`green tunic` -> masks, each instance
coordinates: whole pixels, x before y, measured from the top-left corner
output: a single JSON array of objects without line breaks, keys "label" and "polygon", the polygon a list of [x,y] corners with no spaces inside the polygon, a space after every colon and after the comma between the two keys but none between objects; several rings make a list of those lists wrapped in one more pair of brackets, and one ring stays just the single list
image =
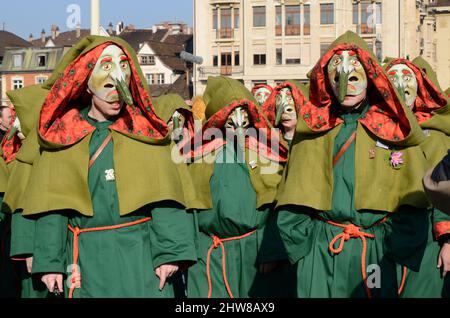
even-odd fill
[{"label": "green tunic", "polygon": [[[82,229],[115,225],[131,222],[151,216],[151,221],[120,229],[97,232],[84,233],[79,236],[79,256],[78,263],[82,279],[81,289],[75,289],[74,297],[175,297],[175,278],[170,279],[163,291],[158,291],[159,280],[154,271],[159,265],[180,261],[196,261],[193,221],[180,205],[171,201],[160,202],[140,209],[125,216],[120,216],[118,197],[115,180],[105,178],[107,170],[114,169],[114,161],[113,157],[114,143],[110,141],[89,171],[88,185],[94,211],[93,217],[88,217],[66,211],[58,211],[42,216],[37,220],[34,253],[33,273],[64,273],[70,275],[68,265],[72,263],[73,236],[67,225]],[[92,156],[108,135],[110,122],[96,122],[88,117],[86,108],[82,114],[96,129],[90,141],[90,155]],[[66,296],[69,290],[65,287]]]},{"label": "green tunic", "polygon": [[[362,242],[361,238],[351,238],[345,242],[342,251],[334,255],[329,249],[330,242],[338,235],[343,233],[344,229],[324,222],[327,220],[342,224],[353,224],[360,227],[365,227],[362,231],[375,236],[375,238],[366,238],[367,246],[367,252],[365,263],[369,282],[381,288],[371,288],[372,297],[396,297],[397,293],[395,260],[414,268],[419,257],[413,251],[419,242],[423,244],[423,238],[417,233],[417,239],[413,236],[406,239],[404,235],[405,231],[409,230],[421,220],[414,215],[422,215],[419,210],[410,207],[408,211],[414,217],[407,217],[400,211],[385,222],[380,222],[390,213],[378,211],[356,211],[355,206],[355,142],[353,142],[333,169],[332,211],[320,212],[317,218],[317,212],[310,208],[292,205],[282,206],[279,213],[278,223],[291,263],[298,263],[297,274],[297,292],[299,297],[328,297],[332,298],[349,297],[367,297],[361,271]],[[351,135],[357,128],[358,120],[365,112],[353,114],[346,114],[341,116],[344,121],[334,142],[333,156],[335,156]],[[414,240],[413,246],[405,246],[410,238]],[[379,280],[373,275],[377,270],[380,275]],[[336,249],[339,244],[339,239],[334,246]],[[371,264],[377,266],[368,268]],[[382,224],[375,225],[378,221]]]},{"label": "green tunic", "polygon": [[[277,261],[283,261],[287,259],[276,224],[276,215],[271,210],[271,205],[267,205],[257,208],[257,197],[251,182],[247,165],[243,160],[237,160],[237,154],[233,146],[224,146],[216,158],[210,182],[212,204],[213,208],[208,210],[199,210],[195,212],[196,218],[198,223],[197,244],[198,263],[191,267],[188,272],[188,297],[208,297],[208,285],[206,269],[207,253],[212,244],[212,234],[222,239],[244,235],[256,229],[256,232],[244,238],[228,241],[223,243],[226,255],[226,273],[232,295],[237,298],[256,297],[291,297],[295,295],[295,273],[287,263],[276,270],[266,275],[260,275],[258,268],[260,264]],[[212,285],[212,298],[229,298],[222,273],[222,252],[220,246],[212,251],[210,259],[210,270]]]}]

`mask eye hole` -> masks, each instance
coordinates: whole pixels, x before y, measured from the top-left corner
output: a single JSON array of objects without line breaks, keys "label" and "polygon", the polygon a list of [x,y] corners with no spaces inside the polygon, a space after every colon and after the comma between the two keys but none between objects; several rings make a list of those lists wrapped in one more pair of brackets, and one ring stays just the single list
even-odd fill
[{"label": "mask eye hole", "polygon": [[351,62],[352,65],[356,67],[360,66],[360,63],[357,59],[353,59]]},{"label": "mask eye hole", "polygon": [[339,65],[341,63],[341,59],[337,57],[337,58],[334,59],[333,64],[335,66]]},{"label": "mask eye hole", "polygon": [[411,77],[409,75],[405,75],[404,77],[403,75],[403,79],[405,82],[409,82],[411,79]]},{"label": "mask eye hole", "polygon": [[123,60],[120,64],[122,69],[127,69],[128,67],[128,62],[124,61]]},{"label": "mask eye hole", "polygon": [[102,69],[105,71],[107,71],[111,70],[112,66],[112,64],[110,63],[106,63],[102,65]]},{"label": "mask eye hole", "polygon": [[390,79],[392,82],[397,82],[397,77],[395,76],[391,76]]}]

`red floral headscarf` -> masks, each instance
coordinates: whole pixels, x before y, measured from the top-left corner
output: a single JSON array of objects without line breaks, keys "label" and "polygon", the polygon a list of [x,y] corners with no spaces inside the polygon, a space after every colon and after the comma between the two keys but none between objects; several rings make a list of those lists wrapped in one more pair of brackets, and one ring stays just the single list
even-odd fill
[{"label": "red floral headscarf", "polygon": [[10,127],[7,131],[2,141],[1,142],[2,153],[2,157],[7,164],[15,160],[17,154],[22,144],[22,140],[20,139],[18,135],[18,131],[10,138],[8,138],[12,131],[14,129],[13,124],[17,115],[16,114],[14,110],[12,110]]},{"label": "red floral headscarf", "polygon": [[110,128],[125,134],[156,139],[162,139],[167,135],[168,129],[166,124],[156,116],[148,93],[136,70],[135,66],[129,52],[115,42],[106,42],[86,53],[77,57],[72,63],[67,66],[63,74],[53,85],[41,109],[38,131],[42,139],[49,142],[65,146],[72,145],[96,129],[80,115],[80,108],[90,104],[90,97],[87,93],[87,83],[100,55],[107,46],[114,45],[120,46],[128,58],[132,74],[130,88],[135,105],[126,105],[122,111],[121,115]]},{"label": "red floral headscarf", "polygon": [[357,55],[367,75],[368,85],[368,98],[370,107],[366,114],[359,120],[365,127],[378,137],[390,141],[399,141],[405,139],[411,131],[411,126],[407,117],[406,112],[397,94],[395,89],[382,68],[377,61],[372,58],[371,54],[358,46],[354,44],[347,44],[346,43],[336,45],[326,52],[313,69],[311,73],[310,84],[310,102],[300,109],[301,115],[310,129],[316,132],[326,131],[342,123],[342,119],[339,118],[337,112],[331,110],[333,104],[338,104],[328,79],[327,70],[328,63],[335,54],[342,51],[351,51]]},{"label": "red floral headscarf", "polygon": [[419,124],[421,124],[433,117],[433,111],[441,108],[447,105],[447,100],[443,93],[439,90],[424,72],[417,66],[407,59],[398,58],[391,61],[385,66],[386,72],[395,65],[402,64],[406,65],[413,71],[418,83],[417,97],[415,101],[413,111]]},{"label": "red floral headscarf", "polygon": [[223,129],[229,116],[235,108],[240,107],[246,108],[253,128],[257,129],[259,133],[264,134],[267,141],[266,143],[261,142],[261,135],[256,138],[249,136],[246,137],[246,148],[250,149],[265,157],[274,161],[283,162],[287,161],[287,155],[288,149],[281,141],[279,133],[274,134],[274,131],[259,107],[254,104],[251,100],[244,99],[242,100],[237,100],[213,114],[197,133],[192,138],[181,145],[182,151],[185,158],[197,158],[208,154],[226,144],[226,140],[222,138],[217,138],[210,140],[211,135],[207,133],[209,128]]},{"label": "red floral headscarf", "polygon": [[303,104],[309,103],[305,97],[295,84],[288,82],[283,82],[274,88],[272,93],[266,101],[262,106],[262,109],[272,126],[275,124],[276,116],[276,98],[280,91],[285,88],[289,88],[291,90],[294,101],[296,111],[297,115],[300,113],[300,109]]}]

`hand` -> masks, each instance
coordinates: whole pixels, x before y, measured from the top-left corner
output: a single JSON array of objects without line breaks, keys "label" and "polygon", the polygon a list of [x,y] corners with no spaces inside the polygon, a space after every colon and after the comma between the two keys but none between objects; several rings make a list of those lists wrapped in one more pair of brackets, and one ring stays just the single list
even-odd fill
[{"label": "hand", "polygon": [[29,257],[25,259],[26,263],[26,267],[29,274],[33,273],[32,272],[32,269],[33,257]]},{"label": "hand", "polygon": [[177,272],[180,266],[176,263],[167,263],[169,264],[164,264],[155,269],[155,273],[159,278],[160,279],[159,290],[163,290],[164,287],[167,279]]},{"label": "hand", "polygon": [[53,293],[54,292],[55,282],[57,286],[60,293],[61,292],[63,291],[63,274],[57,273],[49,273],[51,274],[46,274],[42,276],[41,280],[46,286],[49,291]]},{"label": "hand", "polygon": [[270,262],[268,263],[264,263],[259,266],[259,269],[260,273],[264,275],[269,273],[273,271],[282,264],[280,263],[282,262]]},{"label": "hand", "polygon": [[438,259],[438,265],[437,267],[442,269],[442,277],[445,277],[447,272],[450,272],[450,243],[444,243],[441,249]]}]

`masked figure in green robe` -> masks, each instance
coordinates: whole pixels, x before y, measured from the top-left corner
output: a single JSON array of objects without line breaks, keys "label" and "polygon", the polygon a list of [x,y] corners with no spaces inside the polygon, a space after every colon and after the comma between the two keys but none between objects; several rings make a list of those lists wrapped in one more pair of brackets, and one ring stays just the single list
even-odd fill
[{"label": "masked figure in green robe", "polygon": [[266,102],[262,107],[263,111],[272,125],[277,128],[280,128],[282,134],[286,142],[291,143],[293,138],[298,119],[298,115],[300,111],[300,107],[307,101],[299,88],[300,83],[288,82],[284,82],[275,87],[272,93]]},{"label": "masked figure in green robe", "polygon": [[179,95],[175,94],[167,94],[154,99],[154,106],[156,114],[167,124],[170,132],[172,141],[181,146],[184,140],[186,142],[195,134],[195,127],[194,118],[191,109]]},{"label": "masked figure in green robe", "polygon": [[26,198],[23,210],[24,217],[37,217],[34,241],[32,274],[40,276],[50,292],[59,293],[63,291],[69,297],[173,297],[175,293],[171,276],[181,268],[192,264],[196,259],[193,221],[184,210],[185,198],[181,179],[186,177],[171,160],[167,125],[156,116],[136,56],[126,42],[118,38],[91,36],[82,40],[67,53],[52,76],[44,85],[47,93],[40,109],[37,132],[41,155],[34,161],[30,177],[24,194]]},{"label": "masked figure in green robe", "polygon": [[276,215],[273,211],[273,203],[287,153],[287,145],[280,142],[281,137],[278,131],[272,128],[251,94],[240,82],[226,77],[210,77],[203,97],[206,105],[206,121],[201,130],[191,140],[191,152],[184,155],[192,162],[188,165],[196,190],[195,214],[198,226],[197,243],[198,262],[188,270],[188,297],[238,298],[255,297],[291,297],[295,295],[295,273],[290,267],[276,225]]},{"label": "masked figure in green robe", "polygon": [[266,101],[272,93],[273,91],[273,87],[269,85],[265,84],[261,84],[254,86],[252,89],[252,93],[259,106],[261,107]]},{"label": "masked figure in green robe", "polygon": [[6,213],[11,214],[11,245],[10,256],[15,262],[21,287],[20,296],[24,298],[42,298],[48,295],[47,289],[38,277],[31,277],[33,256],[35,225],[35,220],[22,216],[25,198],[24,194],[31,172],[33,162],[39,155],[39,146],[37,138],[36,124],[39,114],[39,109],[44,100],[46,91],[39,85],[33,85],[17,90],[6,92],[17,114],[14,124],[8,134],[2,145],[4,158],[8,165],[10,176],[5,194],[3,209]]},{"label": "masked figure in green robe", "polygon": [[402,104],[401,99],[382,68],[363,40],[353,32],[347,32],[334,42],[312,70],[310,80],[310,101],[301,107],[299,118],[287,165],[277,195],[279,215],[278,225],[291,262],[298,265],[297,290],[299,297],[398,297],[396,263],[418,270],[426,242],[426,202],[421,184],[421,176],[426,168],[426,161],[418,144],[425,138],[412,114]]},{"label": "masked figure in green robe", "polygon": [[[13,262],[11,261],[9,257],[11,230],[11,216],[7,213],[0,211],[0,298],[10,298],[17,297],[20,293],[20,289],[18,286],[17,274],[15,270]],[[4,193],[6,192],[9,176],[9,170],[5,161],[3,158],[3,150],[0,159],[0,203],[2,203],[4,198]]]},{"label": "masked figure in green robe", "polygon": [[[450,146],[450,112],[447,98],[440,88],[437,82],[432,81],[437,79],[431,67],[423,58],[419,57],[412,62],[401,58],[391,60],[385,67],[390,79],[404,97],[406,105],[412,110],[426,137],[421,146],[429,163],[428,168],[434,167],[446,153]],[[450,296],[449,285],[444,289],[444,275],[450,270],[447,266],[450,262],[450,246],[449,242],[450,228],[450,217],[436,208],[431,208],[429,216],[430,231],[428,237],[428,242],[419,272],[407,272],[401,284],[402,290],[401,296],[406,298],[415,297],[428,298],[433,297]]]}]

